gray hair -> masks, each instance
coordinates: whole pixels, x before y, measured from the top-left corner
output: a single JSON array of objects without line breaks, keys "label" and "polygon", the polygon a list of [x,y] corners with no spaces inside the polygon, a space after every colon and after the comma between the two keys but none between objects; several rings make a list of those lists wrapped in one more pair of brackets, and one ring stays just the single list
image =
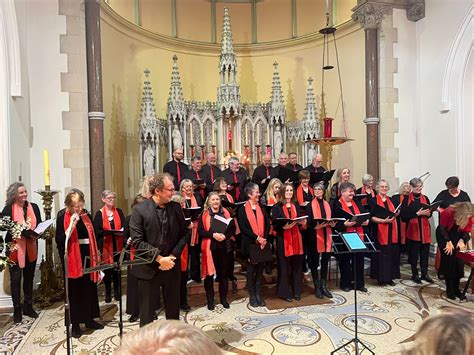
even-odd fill
[{"label": "gray hair", "polygon": [[6,205],[10,205],[13,204],[18,196],[18,189],[21,187],[25,186],[24,183],[20,182],[15,182],[8,186],[6,193],[7,198],[6,201]]},{"label": "gray hair", "polygon": [[114,191],[110,190],[104,190],[101,195],[101,198],[104,199],[109,195],[114,195],[112,196],[116,197],[116,193]]},{"label": "gray hair", "polygon": [[237,163],[238,165],[240,162],[238,158],[234,156],[233,156],[229,158],[228,162],[229,166],[231,164]]},{"label": "gray hair", "polygon": [[250,182],[245,186],[244,191],[245,196],[248,197],[249,195],[254,189],[258,188],[260,187],[256,184],[252,182]]},{"label": "gray hair", "polygon": [[324,191],[325,189],[326,188],[324,183],[322,182],[318,182],[314,184],[313,188],[316,189],[320,189]]},{"label": "gray hair", "polygon": [[382,179],[378,180],[378,181],[376,185],[376,190],[380,189],[379,188],[379,185],[382,183],[386,183],[388,188],[390,189],[390,187],[388,181],[385,179]]},{"label": "gray hair", "polygon": [[341,193],[348,189],[352,189],[355,190],[356,188],[354,184],[350,182],[344,182],[339,184],[339,189]]},{"label": "gray hair", "polygon": [[195,162],[196,161],[202,161],[202,158],[199,156],[193,156],[191,159],[191,164]]},{"label": "gray hair", "polygon": [[364,185],[371,180],[374,180],[373,176],[370,174],[364,174],[362,178],[362,184],[364,184]]},{"label": "gray hair", "polygon": [[179,189],[179,193],[182,193],[182,189],[183,191],[184,184],[189,183],[193,184],[192,183],[192,180],[188,179],[183,179],[180,184]]},{"label": "gray hair", "polygon": [[413,178],[409,181],[409,183],[412,187],[416,187],[418,185],[423,185],[423,181],[419,178],[417,177]]}]

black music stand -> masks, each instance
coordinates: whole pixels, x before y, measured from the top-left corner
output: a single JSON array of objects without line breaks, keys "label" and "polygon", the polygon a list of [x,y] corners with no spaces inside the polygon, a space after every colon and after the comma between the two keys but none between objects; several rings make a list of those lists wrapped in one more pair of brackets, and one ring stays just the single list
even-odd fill
[{"label": "black music stand", "polygon": [[372,241],[367,234],[364,234],[364,241],[362,241],[356,232],[342,232],[344,233],[337,232],[337,234],[333,236],[333,244],[334,254],[338,255],[341,254],[352,254],[353,261],[354,283],[354,318],[355,334],[354,338],[350,340],[331,352],[331,355],[337,352],[352,343],[354,343],[356,355],[360,354],[363,350],[359,353],[359,344],[365,349],[372,354],[375,355],[373,351],[368,348],[358,337],[357,291],[356,287],[357,283],[356,262],[356,253],[374,253],[379,252]]}]

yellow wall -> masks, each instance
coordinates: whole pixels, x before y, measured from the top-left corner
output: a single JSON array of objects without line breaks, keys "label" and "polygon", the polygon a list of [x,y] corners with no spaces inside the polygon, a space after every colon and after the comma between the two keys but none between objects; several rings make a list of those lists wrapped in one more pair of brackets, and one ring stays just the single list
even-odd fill
[{"label": "yellow wall", "polygon": [[[113,13],[104,8],[102,12],[102,45],[104,109],[107,116],[105,123],[106,185],[119,193],[119,206],[125,208],[138,191],[140,175],[139,159],[138,126],[143,80],[143,69],[149,68],[157,115],[164,119],[169,89],[173,54],[177,54],[185,100],[215,101],[218,77],[219,46],[197,44],[155,35],[124,22]],[[242,101],[269,102],[274,60],[279,63],[281,81],[289,119],[303,118],[307,80],[309,76],[313,77],[316,94],[321,92],[321,58],[322,54],[321,39],[315,36],[304,40],[288,40],[272,45],[236,46]],[[333,168],[347,165],[353,170],[356,184],[360,186],[360,178],[366,169],[365,152],[365,126],[363,122],[365,113],[364,32],[355,24],[345,24],[338,32],[338,43],[345,98],[348,136],[355,141],[336,148],[333,157]],[[325,88],[328,115],[335,117],[333,135],[344,136],[341,108],[336,111],[339,96],[339,89],[336,71],[327,73]],[[239,16],[231,12],[232,29],[243,28],[232,21]],[[223,23],[220,17],[218,23]]]}]

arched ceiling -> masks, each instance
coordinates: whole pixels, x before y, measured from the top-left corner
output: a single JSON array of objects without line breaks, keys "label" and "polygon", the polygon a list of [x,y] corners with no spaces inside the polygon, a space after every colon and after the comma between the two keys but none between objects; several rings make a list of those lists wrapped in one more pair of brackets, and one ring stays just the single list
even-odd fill
[{"label": "arched ceiling", "polygon": [[194,41],[212,43],[220,43],[221,32],[224,7],[229,7],[234,43],[239,44],[264,43],[295,38],[316,32],[326,24],[326,3],[329,3],[331,18],[334,24],[341,24],[350,19],[352,9],[356,4],[358,0],[106,0],[106,5],[126,20],[146,30],[162,35]]}]

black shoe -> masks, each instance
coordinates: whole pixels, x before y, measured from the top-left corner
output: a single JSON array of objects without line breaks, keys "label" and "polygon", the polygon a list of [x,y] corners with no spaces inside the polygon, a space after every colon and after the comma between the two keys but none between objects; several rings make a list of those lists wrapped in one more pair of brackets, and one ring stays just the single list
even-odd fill
[{"label": "black shoe", "polygon": [[324,296],[328,298],[333,298],[333,296],[329,290],[328,291],[327,284],[327,280],[323,279],[321,281],[321,291],[323,295]]},{"label": "black shoe", "polygon": [[293,298],[292,297],[289,297],[285,298],[281,298],[287,302],[293,302]]},{"label": "black shoe", "polygon": [[447,294],[447,298],[453,300],[457,299],[455,298],[457,297],[453,294]]},{"label": "black shoe", "polygon": [[350,292],[352,289],[349,287],[341,287],[341,290],[345,292]]},{"label": "black shoe", "polygon": [[391,280],[392,281],[388,282],[388,285],[391,286],[396,286],[396,283]]},{"label": "black shoe", "polygon": [[429,283],[434,283],[434,280],[428,275],[423,275],[421,278],[421,280],[423,280]]},{"label": "black shoe", "polygon": [[76,325],[72,325],[72,329],[71,336],[75,338],[80,338],[82,336],[82,332],[79,325],[77,323]]},{"label": "black shoe", "polygon": [[416,283],[416,284],[420,284],[422,283],[420,277],[416,276],[412,276],[412,281]]},{"label": "black shoe", "polygon": [[187,312],[191,310],[191,308],[186,302],[184,305],[183,303],[180,307],[180,309]]},{"label": "black shoe", "polygon": [[227,309],[231,308],[230,307],[229,303],[226,301],[228,300],[222,299],[220,301],[223,307]]},{"label": "black shoe", "polygon": [[35,319],[38,318],[38,314],[33,308],[31,304],[27,304],[23,306],[23,315],[25,315]]},{"label": "black shoe", "polygon": [[215,309],[214,303],[208,303],[207,306],[208,310],[212,310],[211,311]]},{"label": "black shoe", "polygon": [[94,329],[96,330],[103,329],[104,327],[103,325],[99,323],[94,320],[92,320],[85,323],[85,326],[90,329]]},{"label": "black shoe", "polygon": [[294,298],[296,301],[300,301],[301,300],[301,296],[299,295],[295,295]]},{"label": "black shoe", "polygon": [[21,323],[22,321],[22,311],[21,307],[15,307],[13,317],[14,323]]},{"label": "black shoe", "polygon": [[128,320],[131,323],[137,322],[139,320],[139,316],[137,315],[131,315]]},{"label": "black shoe", "polygon": [[465,295],[459,290],[455,290],[454,292],[455,296],[459,298],[462,301],[467,299]]},{"label": "black shoe", "polygon": [[232,280],[232,291],[234,294],[238,292],[238,289],[237,280]]},{"label": "black shoe", "polygon": [[249,303],[251,307],[259,307],[259,302],[258,302],[255,294],[250,294],[249,299]]},{"label": "black shoe", "polygon": [[263,307],[267,306],[266,305],[266,302],[260,297],[257,298],[258,306]]},{"label": "black shoe", "polygon": [[112,299],[111,293],[110,292],[106,292],[105,299],[105,303],[111,303]]},{"label": "black shoe", "polygon": [[115,301],[120,301],[120,296],[118,291],[114,291],[114,297]]},{"label": "black shoe", "polygon": [[367,288],[364,286],[362,286],[358,288],[358,290],[365,293],[368,292]]},{"label": "black shoe", "polygon": [[197,283],[201,283],[203,281],[199,278],[193,278],[192,280]]},{"label": "black shoe", "polygon": [[378,286],[381,286],[382,287],[387,285],[387,283],[385,282],[378,281]]}]

